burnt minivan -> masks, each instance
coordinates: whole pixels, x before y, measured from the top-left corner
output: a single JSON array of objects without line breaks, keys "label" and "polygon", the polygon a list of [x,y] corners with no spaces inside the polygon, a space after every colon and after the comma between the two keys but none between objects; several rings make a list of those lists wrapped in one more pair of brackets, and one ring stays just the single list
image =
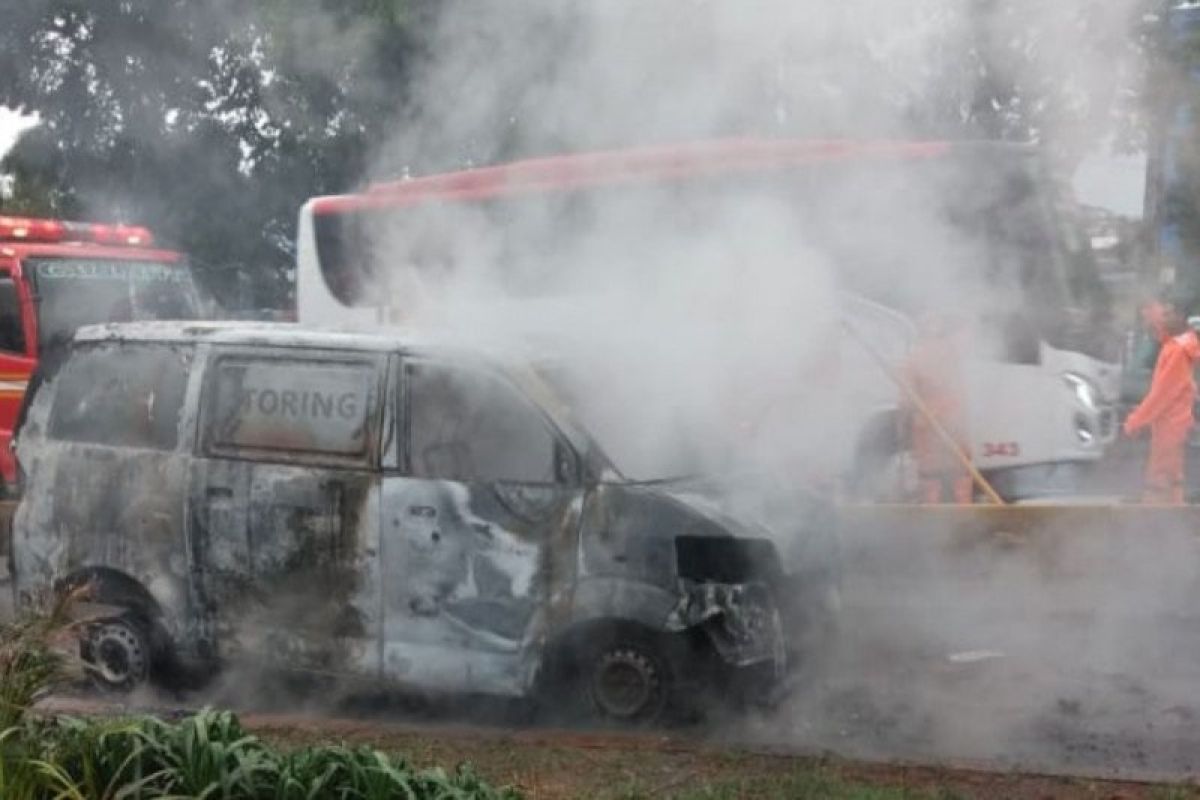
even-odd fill
[{"label": "burnt minivan", "polygon": [[423,691],[526,697],[567,686],[589,713],[620,721],[653,720],[700,687],[749,687],[762,696],[782,685],[789,661],[779,600],[789,593],[776,548],[764,532],[656,487],[626,481],[548,386],[527,368],[469,350],[388,334],[342,333],[263,323],[145,323],[82,328],[61,358],[38,376],[16,444],[26,490],[13,522],[13,579],[19,603],[82,586],[104,612],[81,629],[81,648],[101,685],[120,690],[181,670],[208,672],[239,662],[388,682]]}]

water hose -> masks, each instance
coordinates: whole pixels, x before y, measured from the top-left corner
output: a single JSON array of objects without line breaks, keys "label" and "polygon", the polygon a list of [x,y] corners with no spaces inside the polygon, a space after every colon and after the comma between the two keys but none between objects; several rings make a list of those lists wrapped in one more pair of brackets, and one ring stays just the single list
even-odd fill
[{"label": "water hose", "polygon": [[842,324],[852,338],[856,340],[890,379],[903,393],[922,417],[927,421],[943,443],[969,473],[974,483],[988,498],[994,504],[1002,506],[1006,503],[972,462],[968,454],[938,420],[931,410],[917,392],[908,382],[882,355],[873,345],[852,326],[848,320],[843,319]]}]

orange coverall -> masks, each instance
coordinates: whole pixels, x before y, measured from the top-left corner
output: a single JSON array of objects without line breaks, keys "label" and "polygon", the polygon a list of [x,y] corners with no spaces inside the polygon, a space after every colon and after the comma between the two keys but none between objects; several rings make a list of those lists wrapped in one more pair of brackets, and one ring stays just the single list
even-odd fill
[{"label": "orange coverall", "polygon": [[[923,402],[932,415],[963,452],[969,454],[966,419],[966,392],[961,370],[960,355],[952,334],[942,333],[919,337],[904,367],[904,378]],[[973,479],[963,463],[920,410],[914,407],[908,409],[912,442],[912,450],[918,473],[922,503],[933,504],[948,502],[967,504],[972,502]]]},{"label": "orange coverall", "polygon": [[1195,331],[1190,330],[1164,340],[1157,360],[1148,392],[1139,405],[1130,413],[1124,424],[1125,435],[1132,436],[1147,426],[1151,432],[1150,450],[1145,472],[1144,502],[1178,504],[1184,503],[1184,460],[1187,437],[1194,423],[1193,410],[1197,389],[1193,375],[1193,365],[1200,356],[1200,340]]}]

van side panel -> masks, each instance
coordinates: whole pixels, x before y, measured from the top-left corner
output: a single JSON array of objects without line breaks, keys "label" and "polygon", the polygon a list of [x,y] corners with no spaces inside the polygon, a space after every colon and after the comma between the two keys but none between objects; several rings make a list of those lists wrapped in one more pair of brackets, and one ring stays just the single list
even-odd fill
[{"label": "van side panel", "polygon": [[181,498],[186,484],[186,460],[176,454],[144,454],[138,459],[123,458],[99,448],[75,444],[48,443],[38,458],[43,463],[34,468],[55,485],[52,493],[39,489],[31,495],[35,500],[21,504],[13,534],[20,537],[23,562],[17,567],[22,588],[32,582],[43,586],[85,568],[104,567],[129,575],[147,589],[164,612],[164,620],[174,634],[188,617],[188,567],[184,552]]},{"label": "van side panel", "polygon": [[[97,569],[124,574],[146,589],[162,613],[160,620],[167,632],[178,640],[193,610],[189,587],[190,571],[184,543],[184,510],[190,425],[182,411],[192,348],[158,348],[154,360],[137,353],[118,353],[115,345],[99,345],[88,355],[66,367],[40,388],[21,433],[18,454],[28,478],[27,492],[14,517],[14,561],[18,592],[29,596],[81,571]],[[89,415],[108,406],[120,406],[127,414],[96,424]],[[86,423],[88,435],[79,438],[72,428]],[[97,586],[95,600],[105,602],[104,586]]]},{"label": "van side panel", "polygon": [[189,534],[202,614],[197,620],[197,632],[205,650],[223,660],[262,659],[281,668],[374,675],[379,661],[378,493],[373,473],[216,459],[196,459],[191,484],[192,513]]},{"label": "van side panel", "polygon": [[189,488],[188,543],[200,613],[195,621],[197,639],[206,653],[221,661],[260,662],[285,669],[375,677],[379,670],[381,637],[379,555],[378,432],[386,358],[372,354],[304,349],[210,346],[204,362],[204,383],[197,403],[201,410]]}]

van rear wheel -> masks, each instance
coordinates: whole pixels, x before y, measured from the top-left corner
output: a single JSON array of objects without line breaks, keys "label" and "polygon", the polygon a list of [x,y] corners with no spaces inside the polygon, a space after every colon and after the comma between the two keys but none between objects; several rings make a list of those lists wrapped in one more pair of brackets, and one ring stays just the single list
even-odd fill
[{"label": "van rear wheel", "polygon": [[103,691],[115,693],[126,693],[145,683],[149,679],[152,656],[148,636],[141,622],[128,616],[99,621],[89,627],[81,647],[81,654],[85,662],[92,684]]}]

